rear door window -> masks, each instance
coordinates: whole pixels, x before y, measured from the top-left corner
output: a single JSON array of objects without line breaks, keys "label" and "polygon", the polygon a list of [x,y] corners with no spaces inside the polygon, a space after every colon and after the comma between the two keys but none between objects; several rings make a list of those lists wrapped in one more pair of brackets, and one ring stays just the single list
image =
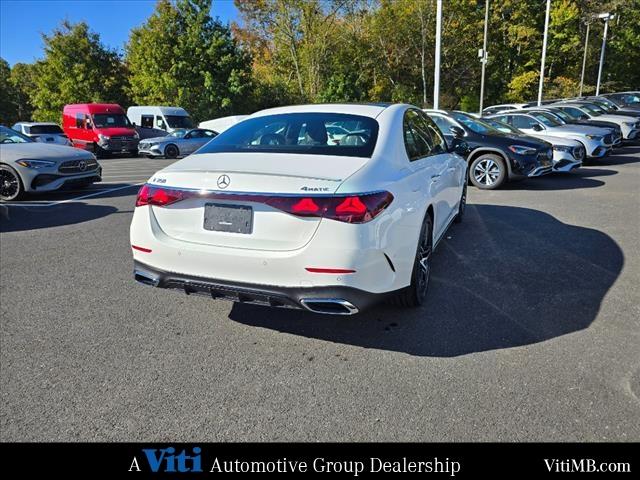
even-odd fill
[{"label": "rear door window", "polygon": [[515,115],[511,117],[513,126],[519,129],[533,129],[538,123],[537,121],[529,117],[521,115]]}]

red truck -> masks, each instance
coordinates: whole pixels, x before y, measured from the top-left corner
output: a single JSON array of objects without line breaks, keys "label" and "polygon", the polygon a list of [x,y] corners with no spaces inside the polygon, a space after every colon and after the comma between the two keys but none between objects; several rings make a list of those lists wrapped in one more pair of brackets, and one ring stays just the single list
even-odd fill
[{"label": "red truck", "polygon": [[139,137],[134,127],[127,117],[123,108],[116,104],[108,104],[91,103],[87,104],[73,104],[65,106],[63,112],[63,130],[75,147],[85,149],[93,152],[98,156],[105,156],[111,153],[127,153],[136,157],[138,150]]}]

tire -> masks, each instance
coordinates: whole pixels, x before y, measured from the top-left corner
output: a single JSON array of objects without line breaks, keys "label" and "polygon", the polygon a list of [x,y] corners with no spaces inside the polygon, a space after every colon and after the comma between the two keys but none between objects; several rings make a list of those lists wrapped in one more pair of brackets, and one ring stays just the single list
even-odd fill
[{"label": "tire", "polygon": [[164,154],[165,158],[171,159],[175,158],[179,155],[179,151],[177,146],[172,144],[165,146],[165,149]]},{"label": "tire", "polygon": [[5,201],[10,201],[17,200],[24,196],[24,189],[20,177],[14,169],[7,165],[0,165],[0,200]]},{"label": "tire", "polygon": [[431,261],[433,249],[433,227],[431,217],[427,215],[421,229],[415,256],[410,285],[399,294],[396,298],[396,303],[403,307],[419,307],[424,303],[427,294],[431,268]]},{"label": "tire", "polygon": [[506,182],[507,176],[507,167],[502,157],[496,154],[482,154],[474,159],[470,165],[469,174],[470,179],[473,185],[480,189],[491,190],[499,188]]},{"label": "tire", "polygon": [[587,149],[583,142],[578,141],[582,146],[584,149],[584,153],[585,151],[584,157],[582,161],[582,164],[583,166],[592,165],[595,163],[592,158],[589,158],[587,154]]},{"label": "tire", "polygon": [[467,181],[465,180],[458,209],[458,211],[454,220],[455,223],[460,223],[463,221],[466,208],[467,190]]}]

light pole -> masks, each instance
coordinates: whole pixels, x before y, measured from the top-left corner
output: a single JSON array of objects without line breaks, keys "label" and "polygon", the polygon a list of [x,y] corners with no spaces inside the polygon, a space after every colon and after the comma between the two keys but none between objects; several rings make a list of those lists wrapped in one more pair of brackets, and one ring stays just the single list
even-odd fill
[{"label": "light pole", "polygon": [[542,101],[543,86],[544,80],[545,63],[548,32],[550,9],[551,0],[547,0],[545,22],[542,53],[539,84],[539,88],[537,105],[540,106]]},{"label": "light pole", "polygon": [[601,79],[603,65],[606,46],[606,42],[608,29],[608,21],[615,18],[615,14],[607,13],[602,13],[597,17],[604,20],[604,26],[603,41],[601,51],[599,67],[596,91],[595,95],[598,96],[599,94]]},{"label": "light pole", "polygon": [[440,76],[441,31],[442,15],[442,0],[437,0],[436,27],[435,61],[434,84],[434,109],[439,109],[439,98]]},{"label": "light pole", "polygon": [[580,82],[579,97],[583,96],[582,95],[585,70],[587,55],[588,43],[589,35],[590,23],[591,22],[587,21],[586,26],[587,27],[585,41],[583,61],[582,68],[581,78]]},{"label": "light pole", "polygon": [[480,60],[482,64],[481,77],[480,95],[479,108],[479,115],[482,116],[483,106],[484,93],[485,79],[485,75],[486,65],[488,60],[487,43],[488,28],[489,6],[489,0],[486,0],[485,11],[484,33],[483,44],[483,48],[479,54]]}]

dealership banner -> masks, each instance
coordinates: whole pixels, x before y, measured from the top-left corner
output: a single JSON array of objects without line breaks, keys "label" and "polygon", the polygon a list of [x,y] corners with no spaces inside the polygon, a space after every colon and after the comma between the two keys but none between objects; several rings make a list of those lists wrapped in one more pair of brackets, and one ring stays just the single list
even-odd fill
[{"label": "dealership banner", "polygon": [[429,444],[379,443],[374,444],[298,443],[170,443],[6,443],[2,445],[4,470],[19,463],[23,473],[61,474],[67,478],[81,474],[86,478],[104,475],[108,478],[181,476],[233,474],[336,475],[351,477],[406,474],[431,477],[476,478],[480,475],[510,474],[517,475],[525,474],[537,477],[562,473],[618,474],[625,478],[637,473],[639,444],[567,443],[525,443],[517,444],[495,443],[433,443]]}]

